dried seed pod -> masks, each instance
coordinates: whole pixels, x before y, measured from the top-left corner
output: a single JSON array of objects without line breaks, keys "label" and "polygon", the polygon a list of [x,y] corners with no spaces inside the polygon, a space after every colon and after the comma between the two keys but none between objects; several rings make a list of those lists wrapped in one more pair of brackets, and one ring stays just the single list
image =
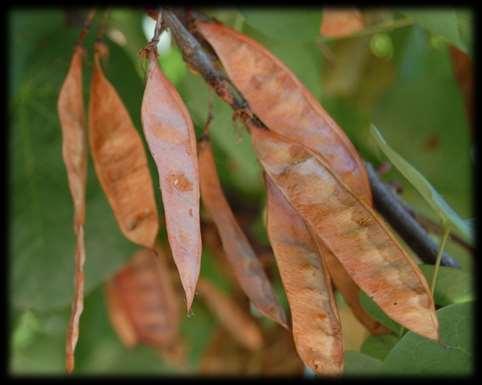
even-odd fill
[{"label": "dried seed pod", "polygon": [[301,215],[308,226],[323,242],[326,247],[335,255],[356,284],[372,298],[389,317],[418,334],[434,340],[438,340],[438,323],[430,290],[424,277],[414,262],[403,250],[378,214],[354,194],[330,168],[323,159],[302,145],[289,141],[274,133],[250,126],[254,146],[261,164],[267,173],[296,211]]},{"label": "dried seed pod", "polygon": [[203,203],[217,227],[228,260],[233,268],[237,280],[248,297],[260,312],[274,321],[287,328],[286,316],[283,309],[277,300],[275,294],[259,260],[255,254],[246,236],[238,224],[234,215],[231,210],[222,190],[218,176],[212,150],[208,140],[202,140],[199,144],[199,160],[201,195]]},{"label": "dried seed pod", "polygon": [[130,240],[141,246],[148,248],[153,248],[159,228],[158,217],[152,182],[147,163],[147,159],[140,136],[133,124],[128,112],[118,94],[103,72],[100,61],[101,57],[106,53],[107,47],[101,43],[96,43],[91,84],[89,120],[91,150],[97,176],[107,197],[122,233]]},{"label": "dried seed pod", "polygon": [[324,158],[330,166],[354,192],[371,205],[371,191],[365,167],[356,150],[345,134],[321,106],[316,99],[286,66],[277,58],[261,45],[248,37],[220,24],[205,22],[197,22],[196,27],[215,50],[230,78],[247,100],[251,109],[269,129],[306,146]]},{"label": "dried seed pod", "polygon": [[229,297],[223,293],[208,281],[201,278],[198,283],[198,289],[199,293],[204,300],[206,304],[216,316],[219,320],[222,326],[226,328],[231,334],[241,345],[250,350],[256,350],[260,349],[263,343],[262,335],[260,329],[253,319],[245,312]]},{"label": "dried seed pod", "polygon": [[291,310],[293,334],[294,340],[299,356],[308,367],[320,374],[327,375],[341,374],[343,366],[343,341],[339,316],[328,273],[322,258],[318,254],[317,246],[303,220],[291,206],[268,175],[266,179],[268,198],[268,207],[267,226],[269,238],[271,243]]},{"label": "dried seed pod", "polygon": [[74,296],[68,329],[66,345],[66,369],[69,374],[74,370],[74,353],[79,333],[79,321],[83,308],[84,273],[85,251],[83,226],[85,221],[85,194],[87,167],[86,135],[82,85],[82,63],[84,55],[84,48],[76,45],[71,61],[68,73],[60,91],[57,108],[61,125],[63,141],[62,148],[64,162],[67,170],[68,182],[74,206],[74,230],[76,234],[75,272]]},{"label": "dried seed pod", "polygon": [[174,260],[179,271],[182,284],[186,294],[187,310],[191,307],[200,270],[201,246],[201,239],[199,213],[199,174],[198,170],[195,135],[191,119],[187,109],[175,88],[164,76],[160,70],[158,61],[154,50],[148,50],[148,72],[146,86],[142,103],[142,122],[146,139],[158,170],[166,221],[168,237]]},{"label": "dried seed pod", "polygon": [[363,14],[357,8],[323,8],[322,21],[320,28],[320,34],[325,37],[341,38],[363,30],[364,24]]},{"label": "dried seed pod", "polygon": [[[283,63],[258,43],[248,37],[219,24],[198,22],[197,27],[215,50],[230,77],[246,98],[251,108],[269,129],[306,146],[325,159],[327,163],[351,189],[355,193],[368,204],[372,204],[371,192],[365,167],[356,150],[344,133],[319,104],[309,91]],[[350,27],[353,32],[363,27],[363,21],[357,9],[342,11],[333,10],[323,15],[325,27],[332,30],[338,19],[350,19]],[[349,277],[345,275],[343,288],[346,297],[350,297],[349,304],[353,311],[372,332],[381,332],[368,314],[363,315],[363,310],[356,295],[356,285],[347,285]],[[341,278],[338,274],[334,281],[341,287]]]},{"label": "dried seed pod", "polygon": [[359,299],[360,288],[356,284],[340,263],[335,256],[323,243],[318,237],[314,236],[317,245],[321,256],[324,260],[328,270],[329,274],[332,279],[335,286],[342,294],[346,302],[359,322],[366,327],[371,334],[376,335],[386,334],[390,333],[390,330],[381,324],[368,314],[362,306]]},{"label": "dried seed pod", "polygon": [[179,338],[180,306],[178,298],[170,280],[167,264],[166,256],[160,247],[156,247],[155,251],[148,249],[142,249],[135,253],[131,262],[115,275],[106,285],[107,302],[111,321],[122,341],[128,347],[141,343],[158,348],[170,347]]}]

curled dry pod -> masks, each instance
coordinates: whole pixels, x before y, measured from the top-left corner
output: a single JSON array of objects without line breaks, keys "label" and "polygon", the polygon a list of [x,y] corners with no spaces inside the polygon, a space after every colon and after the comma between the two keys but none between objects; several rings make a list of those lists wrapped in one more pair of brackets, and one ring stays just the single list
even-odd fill
[{"label": "curled dry pod", "polygon": [[91,151],[97,176],[108,199],[122,233],[130,240],[141,246],[149,248],[153,247],[159,229],[158,216],[152,182],[147,163],[147,159],[140,136],[133,124],[128,112],[118,94],[114,88],[104,75],[100,62],[102,55],[106,53],[107,47],[101,43],[96,43],[95,49],[91,87],[89,119]]},{"label": "curled dry pod", "polygon": [[349,189],[329,167],[323,159],[302,145],[289,141],[274,133],[251,126],[252,140],[260,162],[267,173],[293,207],[302,217],[312,231],[337,258],[356,284],[372,298],[388,316],[413,332],[434,340],[438,340],[438,323],[435,312],[432,296],[425,279],[413,260],[405,253],[381,218]]},{"label": "curled dry pod", "polygon": [[199,213],[199,177],[197,159],[195,134],[190,116],[187,109],[175,88],[164,76],[160,70],[158,61],[154,50],[148,50],[148,72],[146,85],[142,103],[142,122],[145,135],[158,170],[166,221],[168,237],[174,260],[178,269],[187,300],[187,309],[191,308],[200,269],[201,247],[201,239]]},{"label": "curled dry pod", "polygon": [[179,332],[180,314],[179,302],[169,277],[166,256],[160,248],[156,247],[155,251],[148,249],[142,249],[135,253],[131,262],[115,275],[106,285],[107,302],[111,321],[120,338],[126,346],[133,346],[138,342],[158,348],[170,346],[177,341]]},{"label": "curled dry pod", "polygon": [[261,313],[283,326],[287,328],[286,317],[283,309],[277,300],[275,294],[259,260],[253,250],[246,236],[238,224],[234,215],[231,210],[222,190],[218,176],[211,146],[208,140],[202,140],[199,144],[199,159],[201,194],[203,203],[217,227],[228,260],[232,266],[237,279],[243,290],[251,301]]},{"label": "curled dry pod", "polygon": [[199,279],[198,288],[199,293],[204,300],[206,304],[216,316],[219,320],[222,326],[228,330],[231,334],[241,345],[250,350],[257,350],[261,348],[263,343],[262,335],[260,329],[253,319],[243,310],[232,299],[222,292],[209,282],[203,279]]},{"label": "curled dry pod", "polygon": [[85,219],[85,192],[87,167],[87,160],[85,122],[82,85],[82,65],[84,50],[81,46],[76,46],[71,61],[68,73],[60,91],[57,108],[61,125],[63,141],[62,147],[63,157],[67,172],[69,186],[74,206],[74,230],[76,234],[75,269],[75,281],[74,296],[68,329],[66,345],[66,369],[70,374],[74,368],[74,351],[79,337],[79,321],[83,308],[84,273],[85,251],[83,226]]},{"label": "curled dry pod", "polygon": [[390,334],[390,330],[371,317],[362,306],[359,299],[360,288],[359,288],[334,255],[323,243],[318,237],[314,236],[320,255],[324,260],[331,278],[335,286],[343,296],[346,302],[359,322],[366,327],[369,332],[374,335]]},{"label": "curled dry pod", "polygon": [[247,100],[251,109],[268,128],[296,142],[303,144],[324,158],[330,166],[354,192],[368,203],[371,203],[371,192],[365,167],[356,150],[345,134],[321,106],[316,99],[283,63],[257,42],[227,27],[217,23],[197,22],[197,28],[214,49],[231,79]]},{"label": "curled dry pod", "polygon": [[268,209],[267,224],[268,234],[276,259],[291,311],[294,342],[299,355],[305,364],[319,374],[330,375],[341,373],[343,366],[343,342],[340,321],[327,269],[303,220],[292,207],[270,178],[266,176],[268,199]]}]

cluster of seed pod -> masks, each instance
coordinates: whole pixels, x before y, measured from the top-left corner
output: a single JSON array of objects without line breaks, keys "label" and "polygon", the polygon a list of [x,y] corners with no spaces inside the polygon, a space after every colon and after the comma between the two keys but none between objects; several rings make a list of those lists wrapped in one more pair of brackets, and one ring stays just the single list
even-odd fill
[{"label": "cluster of seed pod", "polygon": [[[343,351],[342,332],[332,284],[340,291],[358,319],[373,334],[387,333],[386,329],[366,313],[359,303],[358,294],[361,289],[390,317],[406,328],[433,340],[438,340],[438,325],[432,297],[425,278],[373,208],[370,187],[364,164],[349,139],[306,88],[284,64],[259,43],[215,21],[198,21],[194,27],[213,49],[229,78],[243,96],[262,124],[247,123],[258,159],[264,171],[268,200],[268,234],[290,306],[292,337],[299,356],[305,365],[321,375],[337,375],[343,371]],[[255,326],[208,282],[199,279],[202,245],[199,211],[200,199],[218,231],[227,260],[240,287],[259,312],[289,330],[289,323],[259,260],[224,197],[208,137],[204,134],[197,144],[189,111],[176,90],[160,69],[154,44],[149,44],[143,52],[148,62],[147,77],[141,112],[142,124],[149,151],[157,166],[170,248],[190,310],[196,290],[235,338],[250,349],[261,347],[261,337]],[[108,53],[103,43],[96,43],[91,84],[89,115],[89,142],[96,173],[122,232],[128,239],[142,247],[129,266],[115,276],[107,286],[112,321],[127,346],[140,342],[168,347],[178,335],[179,316],[173,292],[162,272],[164,266],[155,260],[165,258],[156,241],[160,225],[153,187],[142,142],[121,99],[102,71],[101,60]],[[83,230],[85,203],[86,132],[82,100],[82,48],[75,49],[70,68],[59,98],[59,112],[64,138],[64,156],[75,208],[75,229],[78,237],[79,273],[84,259]],[[73,354],[78,334],[78,320],[82,307],[82,287],[80,283],[76,288],[76,298],[67,346],[68,370],[73,370]],[[151,292],[142,292],[145,285],[160,296],[147,300]],[[140,272],[146,264],[156,266]]]}]

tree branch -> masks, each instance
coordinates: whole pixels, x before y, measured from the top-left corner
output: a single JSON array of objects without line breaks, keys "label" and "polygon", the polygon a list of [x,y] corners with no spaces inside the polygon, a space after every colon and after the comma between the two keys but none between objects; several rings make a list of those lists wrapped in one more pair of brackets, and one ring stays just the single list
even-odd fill
[{"label": "tree branch", "polygon": [[[244,122],[248,122],[262,128],[267,129],[250,109],[248,103],[228,78],[214,54],[204,47],[208,45],[201,37],[197,35],[192,26],[192,20],[208,18],[199,12],[179,10],[162,9],[164,23],[170,29],[186,63],[196,72],[200,74],[208,84],[212,87],[219,97],[232,107],[236,116]],[[410,215],[390,189],[381,181],[372,166],[367,162],[367,168],[374,199],[375,207],[380,213],[417,255],[426,263],[434,264],[437,258],[438,248],[420,224]],[[445,252],[442,257],[442,266],[460,267],[459,263]]]}]

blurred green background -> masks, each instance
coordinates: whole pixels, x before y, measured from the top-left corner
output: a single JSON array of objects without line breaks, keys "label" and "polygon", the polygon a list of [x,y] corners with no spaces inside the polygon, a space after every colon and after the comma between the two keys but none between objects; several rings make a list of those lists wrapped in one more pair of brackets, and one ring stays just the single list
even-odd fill
[{"label": "blurred green background", "polygon": [[[390,145],[422,173],[463,218],[473,218],[472,178],[474,158],[470,127],[465,113],[462,94],[454,76],[448,46],[454,44],[471,55],[471,13],[466,10],[425,11],[382,9],[363,11],[369,25],[365,31],[345,38],[320,38],[321,10],[206,9],[210,14],[261,42],[290,67],[349,136],[364,158],[378,164],[385,160],[369,134],[369,125],[374,122]],[[56,102],[80,28],[71,9],[23,9],[9,11],[9,193],[10,223],[9,240],[10,372],[14,374],[63,374],[65,333],[73,290],[73,254],[72,207],[61,151],[61,134],[56,109]],[[125,349],[111,327],[107,317],[102,286],[129,258],[136,248],[121,235],[89,160],[87,189],[86,244],[86,295],[77,353],[76,374],[138,374],[173,373],[173,369],[148,347]],[[261,173],[245,129],[232,121],[230,108],[217,99],[201,78],[187,69],[177,48],[167,40],[159,58],[162,68],[178,89],[188,107],[199,135],[207,115],[208,99],[214,100],[214,119],[210,130],[221,180],[228,199],[259,211],[259,219],[252,227],[253,234],[263,243],[267,239],[261,217],[266,198]],[[112,9],[106,40],[111,52],[104,66],[106,74],[118,91],[141,135],[140,108],[144,84],[145,63],[136,53],[147,43],[146,32],[153,26],[141,9]],[[193,372],[217,322],[203,305],[195,301],[193,316],[184,319],[182,329],[191,348],[189,359]],[[398,182],[404,187],[402,196],[417,210],[436,220],[435,214],[394,168],[383,179]],[[101,15],[100,11],[86,41],[88,52],[84,75],[85,100],[87,104],[92,60],[92,46]],[[459,260],[465,273],[472,275],[472,256],[450,242],[446,249]],[[223,286],[223,280],[209,253],[204,252],[202,274]],[[152,175],[157,186],[157,173],[149,156]],[[156,189],[158,203],[161,208],[160,192]]]}]

